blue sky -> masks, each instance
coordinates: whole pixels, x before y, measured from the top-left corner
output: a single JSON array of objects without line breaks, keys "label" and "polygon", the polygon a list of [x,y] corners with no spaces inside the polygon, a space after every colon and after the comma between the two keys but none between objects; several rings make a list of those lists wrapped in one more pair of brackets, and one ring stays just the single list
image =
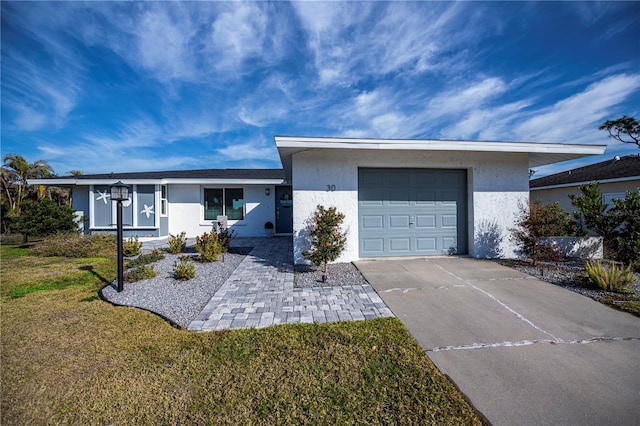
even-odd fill
[{"label": "blue sky", "polygon": [[[2,21],[1,74],[2,154],[19,153],[31,161],[46,159],[60,176],[77,169],[89,173],[183,169],[281,167],[272,136],[287,135],[407,138],[609,144],[605,157],[639,153],[638,147],[613,141],[598,125],[626,114],[640,119],[640,2],[188,2],[1,2]],[[536,176],[581,165],[585,161],[541,168]],[[588,163],[606,159],[592,156]]]}]

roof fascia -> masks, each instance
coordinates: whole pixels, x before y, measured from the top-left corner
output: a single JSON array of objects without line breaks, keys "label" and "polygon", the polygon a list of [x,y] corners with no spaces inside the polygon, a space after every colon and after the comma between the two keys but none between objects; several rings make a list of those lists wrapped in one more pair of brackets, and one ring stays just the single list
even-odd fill
[{"label": "roof fascia", "polygon": [[389,150],[433,150],[456,151],[478,151],[501,152],[582,154],[583,155],[601,154],[606,149],[606,145],[566,144],[521,142],[494,142],[472,141],[436,140],[378,139],[321,138],[309,137],[275,136],[277,148],[299,148],[303,150],[316,148],[333,149],[366,149]]},{"label": "roof fascia", "polygon": [[[123,183],[130,184],[201,184],[208,185],[212,184],[243,185],[278,185],[286,183],[284,179],[207,179],[185,178],[165,178],[163,179],[122,179]],[[111,185],[117,179],[31,179],[27,183],[37,185],[64,186]]]},{"label": "roof fascia", "polygon": [[632,176],[630,177],[618,178],[599,180],[595,179],[595,180],[571,183],[552,185],[530,188],[530,191],[550,189],[563,188],[572,187],[589,184],[596,181],[601,184],[622,182],[638,180],[640,181],[640,176]]}]

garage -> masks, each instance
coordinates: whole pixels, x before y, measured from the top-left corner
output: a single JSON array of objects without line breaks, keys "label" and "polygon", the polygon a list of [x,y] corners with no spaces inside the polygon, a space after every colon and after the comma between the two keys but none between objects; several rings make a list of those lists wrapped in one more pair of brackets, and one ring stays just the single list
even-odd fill
[{"label": "garage", "polygon": [[467,171],[458,169],[405,169],[383,168],[359,168],[358,173],[358,208],[359,254],[361,258],[407,256],[420,256],[467,253]]}]

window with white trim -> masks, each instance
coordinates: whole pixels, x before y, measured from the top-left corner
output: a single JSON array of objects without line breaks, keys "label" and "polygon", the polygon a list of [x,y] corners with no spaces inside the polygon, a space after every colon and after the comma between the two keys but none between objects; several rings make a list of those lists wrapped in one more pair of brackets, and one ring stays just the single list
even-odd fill
[{"label": "window with white trim", "polygon": [[166,217],[167,213],[168,194],[167,185],[161,185],[161,196],[160,200],[161,210],[161,215]]},{"label": "window with white trim", "polygon": [[244,199],[243,188],[203,188],[204,220],[216,220],[218,215],[226,215],[229,221],[244,219]]}]

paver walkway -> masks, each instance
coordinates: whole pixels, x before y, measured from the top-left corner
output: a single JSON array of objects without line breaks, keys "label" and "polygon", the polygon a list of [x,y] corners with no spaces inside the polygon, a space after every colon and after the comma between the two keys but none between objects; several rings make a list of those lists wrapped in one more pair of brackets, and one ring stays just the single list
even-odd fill
[{"label": "paver walkway", "polygon": [[370,285],[360,285],[332,287],[294,288],[294,274],[292,252],[292,242],[290,237],[243,239],[235,244],[254,246],[252,250],[217,292],[196,319],[187,327],[191,330],[205,331],[235,328],[258,328],[287,323],[336,322],[338,321],[370,319],[393,316],[389,309]]}]

